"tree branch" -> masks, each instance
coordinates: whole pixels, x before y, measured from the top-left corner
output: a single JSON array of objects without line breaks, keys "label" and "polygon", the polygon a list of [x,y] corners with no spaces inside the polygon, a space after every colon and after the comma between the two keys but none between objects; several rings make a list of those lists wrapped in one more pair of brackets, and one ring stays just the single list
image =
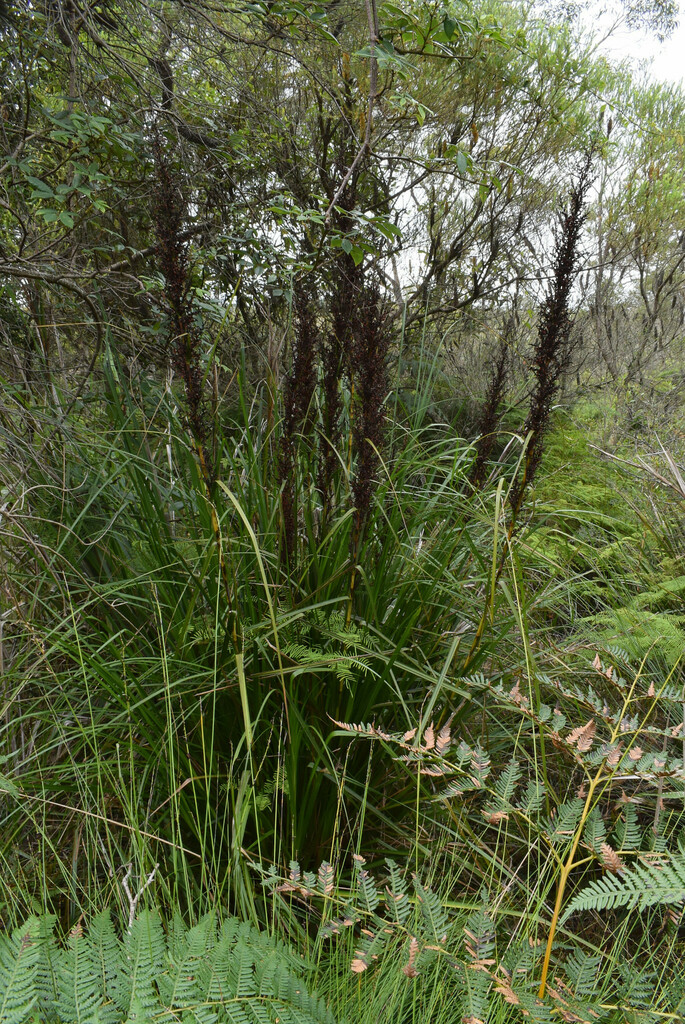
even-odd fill
[{"label": "tree branch", "polygon": [[365,0],[365,4],[369,29],[370,57],[369,82],[369,90],[366,123],[363,141],[353,161],[335,192],[326,212],[325,217],[326,225],[330,223],[331,214],[335,205],[340,199],[349,181],[366,154],[370,151],[374,109],[377,96],[378,64],[375,54],[376,45],[379,41],[376,0]]}]

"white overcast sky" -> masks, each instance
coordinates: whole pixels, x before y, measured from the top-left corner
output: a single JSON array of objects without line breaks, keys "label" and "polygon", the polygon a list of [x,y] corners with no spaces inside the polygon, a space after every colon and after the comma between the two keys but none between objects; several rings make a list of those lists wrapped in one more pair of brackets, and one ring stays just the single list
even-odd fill
[{"label": "white overcast sky", "polygon": [[636,62],[652,58],[649,68],[650,75],[656,79],[685,85],[685,0],[681,0],[680,9],[679,26],[668,40],[661,45],[650,33],[632,31],[625,28],[618,30],[599,50],[612,59],[620,60],[627,57]]}]

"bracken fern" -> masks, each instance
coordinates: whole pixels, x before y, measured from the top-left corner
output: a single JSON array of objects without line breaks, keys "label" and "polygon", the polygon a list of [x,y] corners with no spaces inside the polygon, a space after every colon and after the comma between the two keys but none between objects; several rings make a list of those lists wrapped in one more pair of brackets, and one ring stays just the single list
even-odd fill
[{"label": "bracken fern", "polygon": [[0,943],[0,1021],[4,1024],[21,1024],[39,1019],[57,1024],[111,1024],[133,1020],[171,1022],[181,1019],[204,1024],[334,1024],[334,1017],[321,999],[310,993],[303,979],[304,965],[287,948],[250,926],[230,918],[219,926],[214,915],[208,914],[189,930],[176,918],[166,930],[158,915],[144,910],[120,939],[107,912],[95,917],[88,929],[78,924],[63,945],[53,935],[54,918],[33,918]]}]

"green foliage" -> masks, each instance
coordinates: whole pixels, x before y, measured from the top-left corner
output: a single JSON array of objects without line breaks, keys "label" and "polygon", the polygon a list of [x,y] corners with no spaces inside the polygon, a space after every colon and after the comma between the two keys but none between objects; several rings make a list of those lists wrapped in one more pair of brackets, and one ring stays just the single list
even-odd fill
[{"label": "green foliage", "polygon": [[[0,203],[0,672],[3,703],[0,727],[0,1022],[232,1021],[236,1024],[344,1019],[360,1024],[657,1021],[684,1017],[679,925],[685,870],[677,845],[683,822],[683,486],[680,402],[683,311],[683,94],[611,69],[570,21],[539,20],[517,4],[278,2],[146,5],[115,0],[108,4],[0,3],[3,163]],[[549,260],[542,250],[580,154],[592,149],[595,179],[585,238],[588,264],[564,286],[579,306],[567,358],[555,360],[553,414],[534,491],[510,521],[527,440],[520,435],[539,358],[531,347]],[[496,349],[501,356],[485,446],[457,435],[471,423]],[[290,940],[288,948],[231,918],[220,926],[206,909],[234,913]],[[135,908],[144,899],[177,911],[167,923]],[[120,936],[101,907],[127,915],[132,926]],[[57,942],[51,916],[30,917],[49,909],[69,933]],[[134,899],[127,888],[132,876],[148,880]]]},{"label": "green foliage", "polygon": [[[293,664],[293,675],[319,670],[332,671],[339,681],[350,685],[364,677],[372,670],[372,657],[379,654],[379,645],[367,630],[354,623],[347,624],[343,614],[335,611],[326,613],[314,608],[308,617],[300,616],[293,619],[293,626],[283,633],[282,651]],[[288,633],[293,633],[298,639],[288,639]]]},{"label": "green foliage", "polygon": [[201,1024],[334,1024],[334,1018],[321,999],[309,993],[303,977],[303,963],[279,943],[245,924],[229,919],[218,925],[214,914],[209,914],[188,930],[178,917],[171,922],[166,933],[159,916],[144,910],[121,938],[117,936],[108,912],[96,916],[87,929],[80,924],[71,931],[64,945],[53,934],[54,919],[32,919],[3,940],[0,950],[0,1020],[5,1024],[20,1024],[39,1019],[59,1024],[91,1024],[97,1020],[109,1024],[133,1020],[191,1020]]},{"label": "green foliage", "polygon": [[685,901],[685,860],[683,855],[661,856],[653,861],[636,862],[632,867],[626,867],[616,875],[608,874],[592,883],[575,896],[566,913],[567,916],[579,911],[600,911],[608,909],[625,908],[641,911],[656,905],[675,906]]},{"label": "green foliage", "polygon": [[[682,783],[681,691],[675,661],[635,666],[629,652],[599,650],[577,617],[561,620],[561,598],[588,609],[587,582],[567,563],[561,581],[549,575],[550,548],[535,544],[536,518],[505,545],[496,491],[466,499],[462,484],[471,455],[446,426],[394,423],[395,447],[378,488],[362,551],[352,613],[349,617],[350,479],[336,479],[335,513],[323,538],[317,534],[316,487],[303,487],[296,577],[284,569],[279,556],[278,501],[268,469],[280,422],[267,431],[259,392],[217,440],[225,486],[214,495],[222,548],[213,538],[211,510],[170,391],[160,392],[145,374],[127,381],[120,361],[109,353],[104,384],[109,401],[97,436],[84,424],[62,425],[62,451],[47,444],[56,421],[44,410],[34,429],[47,443],[5,469],[10,487],[28,476],[38,483],[23,521],[13,512],[3,523],[14,604],[3,634],[14,650],[7,680],[21,713],[2,725],[9,745],[22,752],[3,764],[3,897],[12,916],[32,898],[74,918],[120,896],[111,880],[130,859],[143,878],[159,860],[164,865],[149,891],[194,920],[220,896],[246,916],[274,923],[307,950],[315,918],[334,941],[318,946],[317,987],[339,1017],[373,1020],[386,1002],[401,1021],[412,1005],[440,1020],[430,987],[444,987],[461,1015],[583,1013],[613,999],[631,1011],[666,971],[675,987],[657,995],[661,1006],[679,998],[659,900],[641,941],[652,944],[650,970],[635,988],[603,965],[601,992],[587,994],[578,957],[603,955],[612,966],[637,936],[622,917],[577,928],[576,914],[554,933],[550,913],[562,868],[569,864],[567,905],[603,872],[631,865],[650,850],[671,852],[679,826],[678,793]],[[64,1018],[90,1014],[83,979],[95,970],[123,1005],[133,997],[124,980],[109,978],[116,936],[96,917],[85,935],[73,933],[58,971],[40,961],[35,984],[44,987],[60,974]],[[145,982],[145,963],[164,963],[170,947],[137,926],[123,941],[134,965],[139,1005],[172,996]],[[591,538],[619,531],[613,520],[583,510],[594,602],[607,601],[622,588],[600,573],[617,556],[591,561]],[[219,554],[225,559],[243,640],[243,667],[253,743],[248,751]],[[675,616],[680,588],[651,584],[621,602],[639,614]],[[538,999],[544,944],[552,933],[550,992]],[[65,847],[63,822],[81,822],[74,850]],[[346,883],[337,867],[351,850],[359,851]],[[32,602],[30,632],[21,631],[23,600]],[[493,584],[493,554],[510,552]],[[41,545],[20,543],[26,521]],[[386,875],[378,879],[377,858],[391,854]],[[360,998],[377,981],[378,1001]],[[18,859],[13,850],[29,847],[35,858]],[[254,882],[260,875],[272,880],[265,893]],[[281,880],[280,866],[293,858],[289,876]],[[182,995],[190,972],[175,979]],[[306,481],[307,452],[298,469]]]},{"label": "green foliage", "polygon": [[[326,907],[318,938],[318,985],[331,993],[331,1001],[359,1024],[379,1019],[406,1020],[407,1006],[421,1007],[419,1019],[449,1022],[454,1020],[547,1021],[570,1018],[608,1022],[629,1019],[648,1006],[667,1014],[681,1005],[682,995],[675,970],[673,988],[667,993],[661,988],[657,966],[660,953],[645,951],[645,962],[639,970],[627,968],[614,951],[579,940],[564,930],[555,967],[555,977],[543,1000],[537,992],[542,947],[535,939],[535,924],[503,910],[501,896],[483,890],[466,901],[450,899],[454,878],[444,877],[438,886],[428,886],[414,877],[414,895],[410,897],[403,872],[389,859],[384,873],[377,878],[365,867],[367,882],[380,898],[372,910],[368,910],[368,895],[358,888],[349,892],[339,885],[324,894],[313,876],[308,880],[294,864],[288,879],[269,878],[267,882],[283,899],[303,903],[310,918]],[[661,943],[661,955],[666,956],[667,940]]]},{"label": "green foliage", "polygon": [[[603,647],[612,644],[620,645],[629,659],[637,663],[648,657],[661,660],[669,667],[676,665],[682,657],[685,646],[685,615],[677,614],[656,613],[643,608],[646,601],[638,597],[635,605],[601,613],[587,620],[588,630]],[[648,600],[651,595],[643,595]]]},{"label": "green foliage", "polygon": [[40,955],[40,920],[33,918],[10,936],[4,935],[0,936],[0,1020],[9,1024],[17,1024],[31,1017],[38,1000],[38,995],[36,983],[39,975]]}]

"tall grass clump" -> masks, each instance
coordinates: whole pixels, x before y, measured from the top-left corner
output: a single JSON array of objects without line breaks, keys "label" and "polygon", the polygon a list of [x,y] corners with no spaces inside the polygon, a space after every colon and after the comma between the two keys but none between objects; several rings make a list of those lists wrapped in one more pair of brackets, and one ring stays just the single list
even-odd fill
[{"label": "tall grass clump", "polygon": [[[234,381],[232,413],[211,419],[212,469],[208,477],[188,411],[187,385],[179,369],[164,384],[120,358],[111,340],[81,415],[62,420],[40,394],[5,389],[2,414],[3,686],[0,897],[8,923],[37,911],[55,913],[64,929],[110,904],[123,922],[146,903],[196,922],[205,911],[232,912],[279,933],[316,960],[315,987],[340,1019],[437,1020],[621,1020],[657,1008],[661,1016],[681,1012],[683,979],[677,966],[681,868],[677,853],[683,823],[682,666],[655,614],[679,631],[678,586],[658,583],[676,534],[672,512],[648,531],[641,504],[621,510],[610,496],[600,509],[573,492],[561,463],[570,445],[547,442],[548,479],[566,479],[564,499],[541,486],[514,533],[507,527],[517,470],[504,462],[476,494],[467,484],[475,452],[446,425],[428,418],[432,362],[421,371],[426,391],[406,410],[383,395],[393,355],[380,305],[357,339],[359,360],[337,378],[336,446],[324,435],[328,324],[313,295],[302,293],[295,311],[293,360],[280,415],[269,415],[273,394],[242,372]],[[655,879],[659,867],[668,879],[649,904],[636,902],[637,879]],[[618,609],[630,609],[649,633],[620,638]],[[207,340],[197,336],[197,370],[206,378]],[[29,419],[33,444],[17,446],[17,434]],[[359,379],[364,353],[376,376]],[[590,457],[577,432],[578,459]],[[338,468],[327,477],[331,450]]]},{"label": "tall grass clump", "polygon": [[[216,485],[210,487],[185,415],[183,392],[131,373],[109,346],[89,416],[61,425],[46,407],[33,406],[35,444],[5,466],[7,505],[3,519],[7,615],[4,637],[7,712],[4,729],[16,794],[6,794],[4,899],[18,910],[33,898],[67,916],[94,906],[100,893],[117,893],[117,881],[131,862],[140,878],[161,864],[154,884],[165,900],[192,908],[224,896],[253,917],[259,912],[249,865],[298,857],[311,862],[349,847],[363,819],[369,843],[399,847],[413,803],[411,783],[398,792],[374,757],[335,738],[337,721],[371,721],[381,713],[406,724],[456,663],[455,655],[473,619],[474,594],[461,585],[474,548],[461,530],[458,497],[466,455],[449,436],[402,430],[392,464],[369,442],[375,463],[360,464],[374,480],[361,530],[355,503],[355,479],[340,465],[334,509],[322,534],[316,462],[306,474],[300,449],[294,571],[282,559],[282,490],[266,452],[283,450],[279,437],[266,433],[263,392],[238,381],[239,420],[217,425]],[[26,843],[33,854],[23,863],[10,851]],[[343,452],[357,426],[346,420]],[[349,586],[354,563],[356,579],[352,611]]]}]

